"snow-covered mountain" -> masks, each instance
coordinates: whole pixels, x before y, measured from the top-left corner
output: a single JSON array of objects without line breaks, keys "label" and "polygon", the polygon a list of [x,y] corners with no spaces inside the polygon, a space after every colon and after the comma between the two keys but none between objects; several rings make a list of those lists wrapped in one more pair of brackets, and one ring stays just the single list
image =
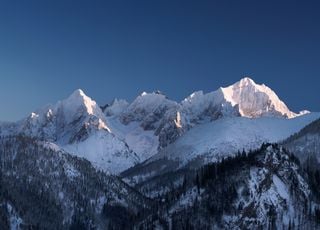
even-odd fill
[{"label": "snow-covered mountain", "polygon": [[180,104],[176,102],[169,99],[164,95],[158,91],[157,92],[149,93],[144,92],[135,99],[123,112],[124,113],[119,114],[118,118],[123,124],[127,125],[131,123],[139,123],[139,125],[143,130],[148,131],[152,131],[158,139],[159,146],[156,146],[156,148],[164,147],[169,143],[171,143],[177,139],[180,135],[184,127],[180,126],[175,122],[181,106]]},{"label": "snow-covered mountain", "polygon": [[208,123],[198,125],[191,129],[184,135],[152,158],[164,157],[168,159],[178,160],[184,164],[200,157],[207,163],[216,161],[225,157],[229,154],[236,153],[243,150],[249,151],[251,149],[256,149],[263,143],[275,143],[284,140],[294,133],[297,132],[310,123],[320,117],[320,113],[312,113],[305,116],[290,119],[275,117],[263,117],[252,119],[244,117],[224,118]]},{"label": "snow-covered mountain", "polygon": [[195,92],[181,102],[182,107],[185,112],[194,119],[198,117],[208,116],[212,119],[223,116],[232,116],[237,115],[250,118],[265,117],[280,117],[293,118],[303,114],[308,113],[308,111],[304,111],[298,114],[291,111],[288,108],[270,88],[263,84],[261,85],[255,83],[252,79],[245,77],[234,84],[227,87],[220,87],[218,90],[205,94],[201,91]]},{"label": "snow-covered mountain", "polygon": [[[243,150],[255,149],[265,142],[280,142],[298,131],[311,122],[319,118],[320,114],[307,112],[295,113],[291,111],[287,107],[270,88],[264,85],[259,85],[249,78],[244,78],[232,85],[206,94],[201,91],[195,92],[178,104],[170,100],[164,95],[158,93],[142,94],[118,116],[112,116],[110,124],[118,120],[117,126],[126,123],[121,129],[123,133],[130,133],[128,140],[132,138],[131,131],[128,127],[136,127],[134,134],[134,140],[141,139],[145,142],[134,141],[127,144],[138,151],[136,145],[145,146],[142,150],[150,154],[142,154],[151,158],[142,164],[146,166],[160,160],[164,170],[168,170],[168,160],[176,162],[181,166],[195,162],[199,165],[219,160],[230,154],[234,154]],[[129,176],[135,179],[142,175],[137,169],[134,174]],[[149,133],[147,138],[145,134],[147,130]],[[160,146],[153,146],[158,142]],[[155,141],[158,136],[159,142]],[[144,167],[139,164],[139,168]]]},{"label": "snow-covered mountain", "polygon": [[230,86],[225,88],[221,88],[217,91],[222,94],[222,103],[229,102],[233,106],[238,105],[239,112],[242,116],[252,118],[260,117],[265,116],[278,117],[282,117],[293,118],[299,115],[289,110],[285,103],[281,101],[275,93],[268,87],[263,84],[261,85],[256,84],[251,78],[245,77],[238,82]]},{"label": "snow-covered mountain", "polygon": [[97,103],[89,97],[81,90],[75,90],[68,98],[58,102],[54,105],[49,105],[33,113],[28,117],[16,123],[10,124],[4,124],[1,129],[1,135],[16,135],[20,134],[31,137],[52,142],[69,152],[73,154],[87,159],[100,169],[104,170],[111,173],[118,173],[127,168],[139,162],[139,157],[133,151],[129,149],[126,143],[113,134],[107,124],[105,116]]},{"label": "snow-covered mountain", "polygon": [[[269,117],[276,117],[293,118],[298,116],[307,114],[308,110],[298,114],[291,111],[288,108],[271,89],[263,84],[261,85],[257,84],[251,79],[246,77],[232,85],[206,94],[201,91],[194,92],[179,103],[171,100],[159,92],[149,93],[143,93],[139,96],[129,105],[123,102],[120,107],[118,100],[110,106],[105,108],[105,115],[110,116],[115,115],[122,123],[126,125],[137,121],[144,130],[153,131],[155,135],[159,138],[159,149],[163,148],[177,140],[180,136],[191,128],[201,123],[206,123],[224,117],[246,117],[250,118]],[[119,107],[122,109],[116,109],[116,113],[111,111]]]},{"label": "snow-covered mountain", "polygon": [[[134,184],[138,181],[145,180],[168,172],[177,170],[186,167],[199,167],[206,164],[220,161],[229,156],[234,156],[240,151],[247,151],[258,148],[264,143],[276,143],[284,140],[300,130],[313,121],[320,117],[320,113],[311,113],[306,115],[297,117],[292,119],[288,119],[283,117],[262,117],[253,119],[244,117],[230,117],[224,118],[211,122],[198,125],[192,128],[186,133],[173,143],[162,149],[158,153],[142,163],[123,173],[127,181]],[[153,165],[157,165],[156,169]]]},{"label": "snow-covered mountain", "polygon": [[101,110],[94,100],[85,95],[83,91],[79,89],[73,92],[68,98],[58,102],[54,105],[49,105],[33,113],[27,118],[18,123],[18,132],[25,134],[25,135],[58,142],[62,144],[71,144],[75,142],[84,140],[89,136],[90,132],[101,130],[108,132],[110,131],[106,124],[103,112]]},{"label": "snow-covered mountain", "polygon": [[[286,150],[284,146],[305,161],[319,160],[319,123],[320,113],[301,112],[293,113],[271,89],[264,85],[259,85],[249,78],[245,78],[234,84],[209,93],[195,92],[180,102],[173,101],[160,92],[142,93],[131,103],[117,98],[105,106],[100,106],[81,90],[77,90],[66,99],[40,109],[18,122],[0,123],[0,226],[5,229],[38,227],[46,229],[102,229],[109,228],[124,229],[128,228],[143,229],[271,229],[281,225],[280,229],[293,229],[297,226],[307,229],[318,229],[320,214],[320,172],[318,166],[299,169],[299,160]],[[265,142],[280,142],[281,146]]]},{"label": "snow-covered mountain", "polygon": [[[201,91],[195,92],[180,102],[173,101],[159,91],[151,93],[142,92],[131,104],[121,99],[116,99],[109,105],[101,107],[81,90],[77,90],[66,99],[58,102],[54,105],[49,105],[34,112],[28,117],[16,123],[4,123],[0,125],[0,135],[16,135],[20,134],[51,142],[71,153],[89,160],[100,169],[114,173],[118,173],[152,157],[174,149],[174,154],[166,154],[171,158],[178,158],[191,160],[195,157],[207,155],[208,161],[215,157],[213,153],[217,152],[221,155],[227,152],[256,147],[266,141],[279,141],[280,138],[273,138],[265,130],[278,124],[278,118],[283,123],[293,124],[294,129],[289,125],[283,127],[287,136],[283,135],[281,138],[285,138],[296,132],[318,115],[304,116],[306,113],[297,114],[290,111],[271,89],[264,85],[259,85],[249,78],[244,78],[232,85],[206,94]],[[293,119],[301,115],[305,122],[299,123],[300,119]],[[213,142],[210,137],[216,137]],[[187,146],[180,143],[188,143]],[[241,134],[236,130],[241,130]],[[182,150],[187,147],[187,151]]]}]

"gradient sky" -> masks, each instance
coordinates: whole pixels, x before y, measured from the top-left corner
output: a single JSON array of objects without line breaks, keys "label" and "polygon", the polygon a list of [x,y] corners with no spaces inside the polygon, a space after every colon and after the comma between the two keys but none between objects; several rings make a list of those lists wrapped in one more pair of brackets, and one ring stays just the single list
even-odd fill
[{"label": "gradient sky", "polygon": [[319,1],[238,1],[203,1],[145,0],[83,1],[79,0],[29,1],[4,0],[0,2],[0,120],[18,120],[38,108],[66,97],[79,87],[102,105],[116,97],[131,100],[142,91],[153,91],[159,89],[172,99],[180,100],[197,90],[212,91],[221,86],[232,84],[244,76],[249,75],[258,83],[264,83],[276,91],[279,96],[294,111],[305,109],[319,112],[320,76],[320,8]]}]

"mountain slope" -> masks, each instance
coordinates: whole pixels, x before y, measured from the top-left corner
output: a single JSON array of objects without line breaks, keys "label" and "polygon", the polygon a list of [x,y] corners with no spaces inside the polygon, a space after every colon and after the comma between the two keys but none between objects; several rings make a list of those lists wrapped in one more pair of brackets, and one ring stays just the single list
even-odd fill
[{"label": "mountain slope", "polygon": [[146,161],[131,168],[123,172],[122,175],[127,181],[133,184],[137,183],[137,181],[146,180],[159,175],[185,167],[197,168],[205,164],[219,161],[224,158],[230,156],[235,155],[238,151],[254,149],[258,148],[262,143],[275,142],[279,142],[284,140],[301,129],[308,124],[320,117],[320,113],[313,113],[297,117],[292,119],[265,117],[252,119],[243,117],[234,117],[224,118],[208,123],[200,124],[191,129],[177,140]]},{"label": "mountain slope", "polygon": [[[308,179],[299,168],[298,160],[284,149],[276,145],[265,144],[259,150],[241,154],[233,158],[228,158],[221,162],[207,165],[196,171],[192,171],[171,175],[171,179],[177,177],[181,178],[168,181],[168,175],[161,176],[143,185],[143,191],[152,193],[152,189],[157,187],[161,192],[157,199],[166,201],[157,211],[158,218],[166,221],[168,227],[172,229],[290,229],[319,229],[319,223],[317,223],[319,205],[319,201],[314,198],[313,190],[309,189]],[[163,184],[168,186],[164,189]],[[158,184],[152,185],[155,181]]]},{"label": "mountain slope", "polygon": [[298,157],[302,162],[307,164],[312,167],[320,168],[320,119],[319,119],[309,124],[300,131],[290,137],[282,143],[283,145]]},{"label": "mountain slope", "polygon": [[251,119],[243,117],[225,118],[215,121],[209,123],[201,124],[193,128],[174,143],[170,145],[159,154],[169,159],[178,159],[184,163],[201,156],[207,158],[206,162],[211,162],[224,157],[229,153],[235,153],[239,150],[245,149],[246,150],[258,148],[263,142],[278,142],[285,139],[316,119],[320,117],[319,113],[313,113],[292,119],[263,117],[261,118]]},{"label": "mountain slope", "polygon": [[10,217],[10,209],[14,209],[17,216],[17,218],[26,229],[68,229],[71,227],[85,229],[97,228],[104,229],[108,222],[112,220],[113,213],[109,213],[105,210],[115,207],[120,207],[133,215],[138,212],[146,208],[150,208],[151,201],[135,191],[117,178],[96,170],[88,161],[71,155],[61,150],[57,150],[55,146],[49,143],[38,141],[29,137],[17,136],[16,137],[0,138],[0,160],[1,168],[0,172],[1,176],[0,191],[0,205],[5,214]]}]

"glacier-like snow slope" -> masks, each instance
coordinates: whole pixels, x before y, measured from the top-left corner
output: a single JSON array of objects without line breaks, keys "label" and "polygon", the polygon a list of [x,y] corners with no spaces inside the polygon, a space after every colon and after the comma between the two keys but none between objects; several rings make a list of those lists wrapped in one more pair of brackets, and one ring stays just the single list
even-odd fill
[{"label": "glacier-like snow slope", "polygon": [[254,149],[258,148],[263,142],[278,142],[287,138],[291,135],[297,132],[305,126],[320,117],[320,113],[311,113],[306,115],[297,117],[292,119],[269,117],[265,117],[253,119],[242,117],[236,117],[224,118],[208,123],[197,125],[186,133],[175,142],[149,160],[149,162],[163,157],[181,162],[183,165],[200,156],[206,162],[213,162],[222,158],[229,154],[235,153],[238,151]]}]

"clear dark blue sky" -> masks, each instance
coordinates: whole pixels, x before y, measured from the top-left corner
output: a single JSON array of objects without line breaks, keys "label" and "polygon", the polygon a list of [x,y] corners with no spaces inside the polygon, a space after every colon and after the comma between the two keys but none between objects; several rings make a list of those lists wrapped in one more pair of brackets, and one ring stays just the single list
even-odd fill
[{"label": "clear dark blue sky", "polygon": [[15,120],[23,117],[37,108],[66,97],[75,89],[80,88],[102,105],[116,97],[132,100],[141,91],[162,90],[169,98],[180,100],[192,92],[201,89],[207,92],[234,82],[248,74],[258,83],[264,83],[273,88],[292,110],[308,109],[319,112],[320,76],[320,6],[316,1],[238,1],[193,1],[137,0],[91,1],[71,0],[37,1],[32,0],[24,1],[7,0],[0,2],[0,120]]}]

